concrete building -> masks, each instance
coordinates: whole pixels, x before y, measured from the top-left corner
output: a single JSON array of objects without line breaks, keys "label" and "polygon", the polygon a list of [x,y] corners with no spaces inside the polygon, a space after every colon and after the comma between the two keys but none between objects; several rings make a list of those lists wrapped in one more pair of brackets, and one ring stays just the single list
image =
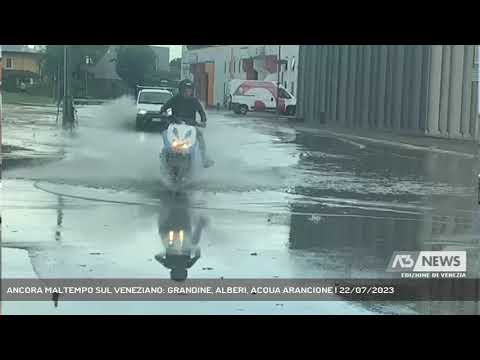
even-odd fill
[{"label": "concrete building", "polygon": [[469,139],[478,139],[478,62],[478,48],[472,45],[301,45],[299,55],[299,79],[297,116],[308,122],[343,127],[390,130],[395,132],[421,134],[446,138]]},{"label": "concrete building", "polygon": [[[2,80],[2,73],[3,75],[2,66],[3,68],[2,59],[2,45],[0,45],[0,88],[1,90]],[[1,121],[1,117],[0,119]]]},{"label": "concrete building", "polygon": [[157,72],[161,72],[166,71],[167,73],[170,69],[170,49],[167,47],[155,46],[151,46],[151,47],[155,54],[156,59],[155,66],[155,71]]},{"label": "concrete building", "polygon": [[228,84],[231,79],[266,80],[277,81],[277,64],[279,48],[281,58],[284,63],[280,72],[280,83],[295,94],[297,90],[297,79],[298,45],[196,45],[192,46],[184,45],[182,51],[182,78],[189,78],[194,81],[197,95],[206,106],[225,105],[229,92]]},{"label": "concrete building", "polygon": [[474,76],[474,77],[476,80],[478,85],[477,88],[479,89],[478,92],[478,112],[480,115],[480,44],[477,48],[475,61],[476,69],[475,68],[476,73]]},{"label": "concrete building", "polygon": [[[2,143],[2,132],[3,116],[3,112],[2,105],[3,107],[2,90],[2,45],[0,45],[0,149],[1,151]],[[0,180],[1,182],[2,157],[1,155],[0,158]]]}]

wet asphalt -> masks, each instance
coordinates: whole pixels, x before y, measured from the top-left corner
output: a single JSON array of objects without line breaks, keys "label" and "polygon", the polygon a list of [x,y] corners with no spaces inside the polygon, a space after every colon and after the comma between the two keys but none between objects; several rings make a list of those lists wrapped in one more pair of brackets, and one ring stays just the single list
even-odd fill
[{"label": "wet asphalt", "polygon": [[[79,107],[80,126],[72,135],[58,135],[55,125],[56,108],[5,107],[6,125],[2,130],[4,139],[15,138],[15,145],[46,152],[66,154],[62,159],[36,165],[28,163],[3,170],[2,178],[2,277],[36,276],[42,278],[170,278],[170,269],[156,259],[165,252],[171,227],[182,229],[189,235],[201,228],[199,239],[183,246],[200,255],[188,271],[188,278],[383,278],[392,252],[404,250],[468,250],[468,275],[475,278],[479,271],[480,226],[474,170],[476,160],[451,155],[398,148],[363,142],[346,141],[335,137],[297,130],[286,122],[219,112],[210,112],[208,126],[204,131],[209,153],[216,165],[200,173],[176,195],[172,192],[159,166],[160,135],[155,127],[139,133],[133,129],[135,110],[127,100],[118,100],[109,104]],[[132,302],[64,302],[55,308],[51,303],[29,302],[11,302],[3,304],[3,313],[121,313],[160,314],[164,313],[239,314],[394,314],[479,313],[479,304],[465,302],[419,303],[284,302],[190,302]],[[36,141],[29,139],[33,127]]]}]

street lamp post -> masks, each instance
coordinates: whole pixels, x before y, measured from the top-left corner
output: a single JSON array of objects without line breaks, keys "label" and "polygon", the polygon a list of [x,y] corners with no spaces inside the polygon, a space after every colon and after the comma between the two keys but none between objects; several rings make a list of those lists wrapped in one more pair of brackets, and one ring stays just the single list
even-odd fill
[{"label": "street lamp post", "polygon": [[88,96],[88,81],[87,76],[88,72],[87,70],[90,63],[89,58],[89,56],[86,56],[85,61],[85,69],[84,73],[85,77],[85,98],[89,97]]},{"label": "street lamp post", "polygon": [[66,99],[67,97],[67,51],[67,47],[68,46],[64,45],[63,53],[64,71],[63,78],[64,82],[63,91],[63,113],[62,124],[64,128],[66,127],[67,113]]},{"label": "street lamp post", "polygon": [[281,60],[281,45],[278,45],[278,53],[277,72],[277,97],[276,99],[277,113],[280,114],[280,108],[279,104],[280,96],[280,71],[282,63]]},{"label": "street lamp post", "polygon": [[64,80],[63,103],[63,118],[62,124],[64,129],[71,128],[73,125],[73,117],[71,93],[71,73],[69,65],[69,52],[68,45],[64,45]]}]

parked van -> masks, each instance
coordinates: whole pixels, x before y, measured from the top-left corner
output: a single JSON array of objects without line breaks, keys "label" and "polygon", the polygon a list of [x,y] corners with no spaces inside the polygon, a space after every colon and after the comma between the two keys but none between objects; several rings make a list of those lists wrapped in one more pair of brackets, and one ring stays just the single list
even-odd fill
[{"label": "parked van", "polygon": [[245,80],[231,80],[230,84],[231,104],[231,108],[235,113],[244,115],[249,111],[275,111],[279,110],[283,113],[289,115],[294,115],[296,110],[296,98],[282,86],[280,86],[278,100],[277,102],[277,83],[273,81]]}]

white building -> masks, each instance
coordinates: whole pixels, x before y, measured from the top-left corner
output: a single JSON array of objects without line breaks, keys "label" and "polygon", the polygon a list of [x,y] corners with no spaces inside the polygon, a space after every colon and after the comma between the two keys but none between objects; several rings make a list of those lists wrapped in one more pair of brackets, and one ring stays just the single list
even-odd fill
[{"label": "white building", "polygon": [[215,45],[191,46],[185,45],[182,50],[182,78],[189,78],[194,81],[197,95],[206,106],[225,105],[229,93],[228,84],[231,79],[265,80],[277,81],[278,77],[277,68],[277,62],[279,50],[283,65],[280,72],[280,83],[295,95],[297,88],[297,81],[298,45]]},{"label": "white building", "polygon": [[475,61],[476,69],[475,77],[477,82],[478,96],[478,102],[477,107],[478,105],[478,112],[480,117],[480,45],[477,45],[477,49]]},{"label": "white building", "polygon": [[170,59],[169,61],[170,55],[170,50],[168,47],[156,46],[150,46],[153,51],[154,51],[155,55],[155,71],[159,72],[160,71],[169,71],[170,69]]}]

